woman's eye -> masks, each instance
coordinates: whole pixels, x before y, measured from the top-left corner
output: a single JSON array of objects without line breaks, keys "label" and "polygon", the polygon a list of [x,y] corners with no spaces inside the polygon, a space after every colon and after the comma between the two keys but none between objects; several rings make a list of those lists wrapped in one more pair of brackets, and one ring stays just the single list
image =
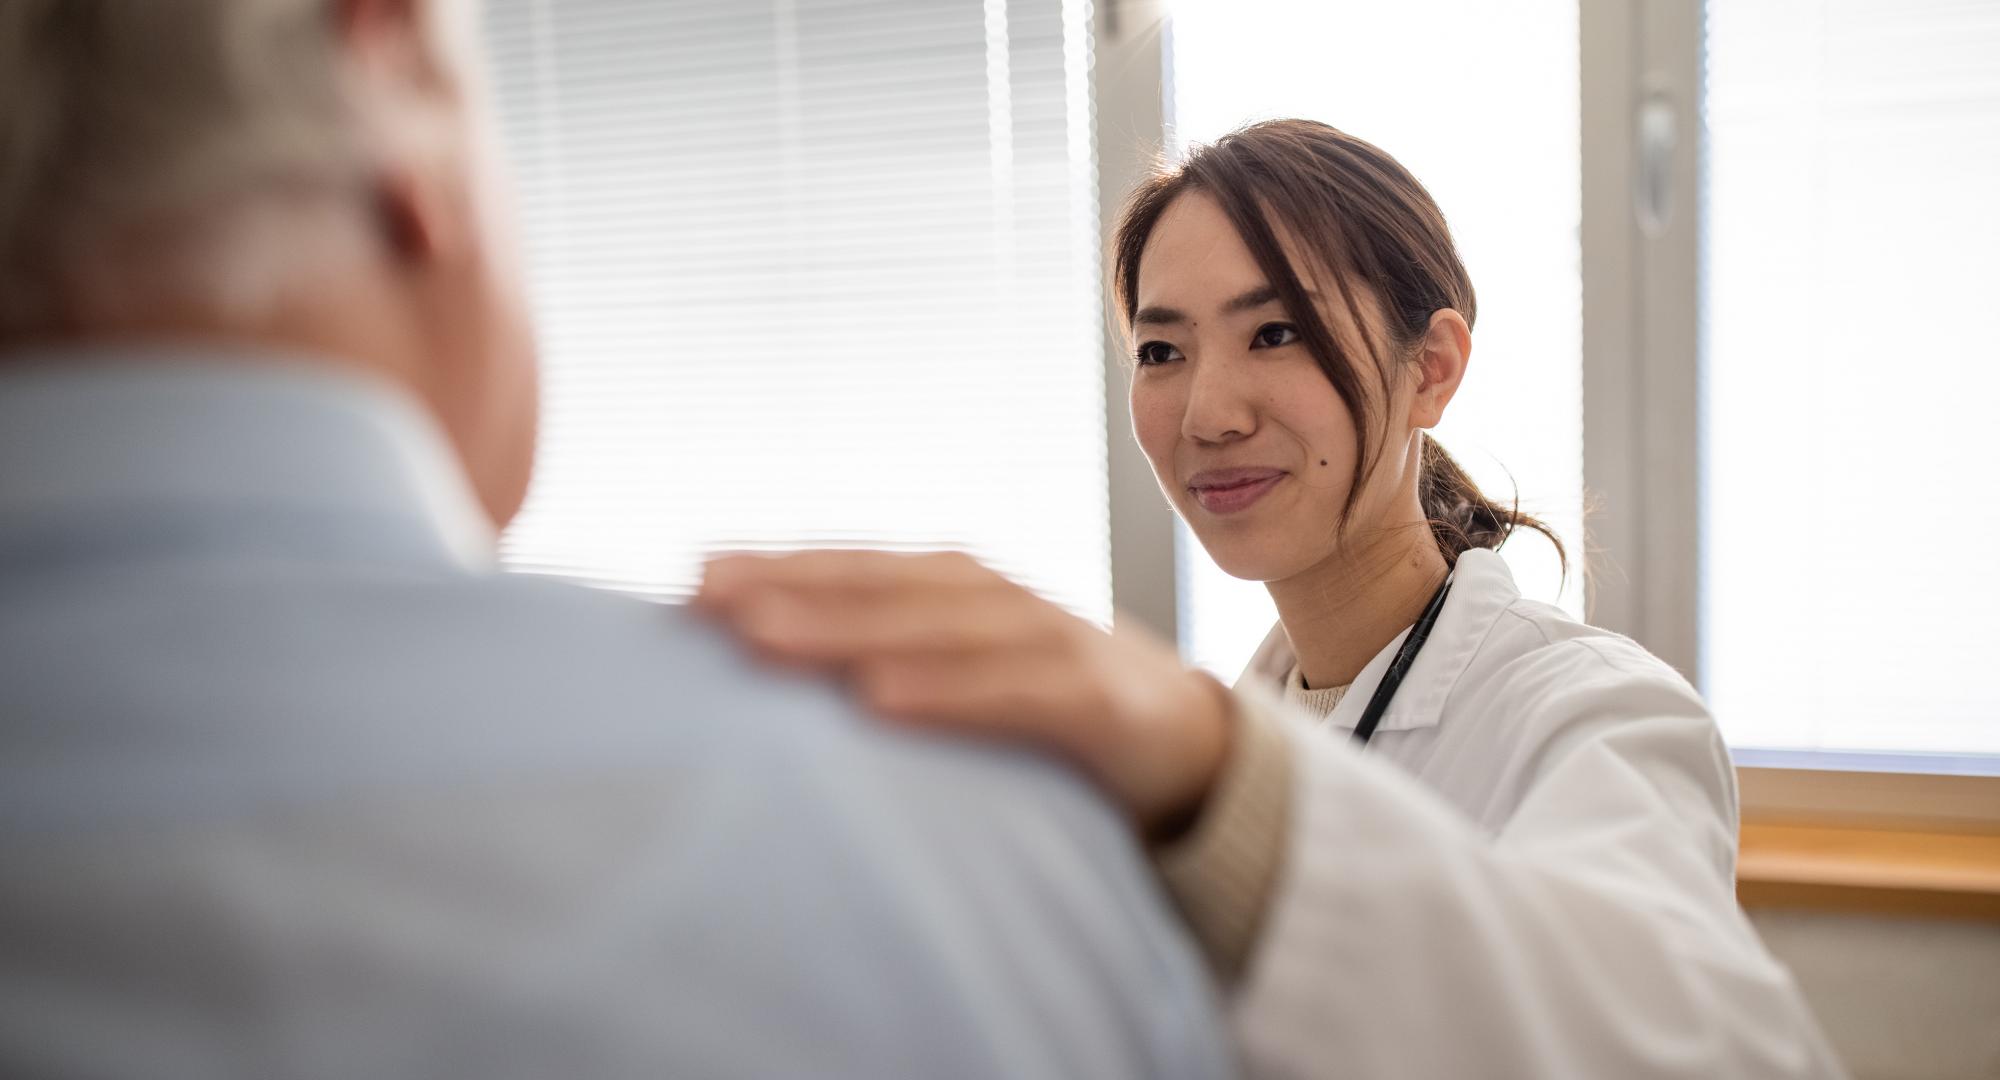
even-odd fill
[{"label": "woman's eye", "polygon": [[1277,348],[1297,342],[1300,338],[1297,329],[1290,324],[1282,323],[1270,323],[1258,328],[1253,340],[1252,348]]},{"label": "woman's eye", "polygon": [[1179,351],[1169,344],[1159,341],[1152,341],[1141,344],[1135,351],[1135,360],[1141,366],[1155,366],[1167,363],[1180,358]]}]

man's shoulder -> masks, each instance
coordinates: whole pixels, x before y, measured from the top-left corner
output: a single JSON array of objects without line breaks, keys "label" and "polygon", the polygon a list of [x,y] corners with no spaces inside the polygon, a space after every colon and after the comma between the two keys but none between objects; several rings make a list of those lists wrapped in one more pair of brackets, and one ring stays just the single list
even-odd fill
[{"label": "man's shoulder", "polygon": [[572,693],[592,686],[675,687],[679,693],[664,700],[622,699],[627,706],[644,710],[682,708],[715,699],[745,700],[798,713],[829,714],[847,711],[819,680],[758,667],[719,630],[683,607],[548,578],[511,574],[485,574],[439,583],[411,601],[422,606],[414,614],[418,621],[451,630],[456,645],[508,662],[507,680],[556,680]]},{"label": "man's shoulder", "polygon": [[1124,826],[1078,773],[1027,749],[913,731],[862,714],[830,677],[760,665],[717,628],[685,608],[550,580],[507,576],[478,583],[459,601],[440,606],[491,636],[481,646],[498,655],[528,657],[516,676],[591,698],[612,731],[636,723],[646,730],[673,727],[704,742],[729,744],[728,753],[800,798],[876,803],[887,800],[937,807],[928,820],[933,828],[948,828],[957,814],[991,818],[990,801],[1012,825],[1034,828],[1050,820],[1113,838]]},{"label": "man's shoulder", "polygon": [[[28,752],[0,757],[0,846],[55,861],[25,878],[88,893],[97,879],[65,868],[121,867],[119,926],[188,895],[221,896],[284,928],[283,941],[334,941],[371,996],[425,985],[474,1017],[511,1016],[508,989],[558,955],[572,995],[514,1023],[553,1024],[606,1054],[662,1055],[685,1071],[795,1072],[809,1055],[819,1075],[934,1075],[969,1060],[992,1062],[985,1075],[1220,1075],[1224,1051],[1196,963],[1119,819],[1077,776],[1028,753],[899,731],[859,715],[829,682],[762,670],[719,634],[683,610],[532,578],[313,576],[200,590],[210,614],[167,640],[153,630],[193,611],[178,585],[88,622],[97,632],[136,619],[106,654],[50,677],[123,685],[42,698],[70,709],[10,715],[5,739]],[[448,987],[392,946],[409,925],[441,927],[421,955],[448,948]],[[299,1008],[321,1017],[314,993],[354,994],[280,953]],[[219,961],[267,974],[232,938],[209,943]],[[69,905],[50,906],[51,925],[70,926]],[[407,1004],[414,1016],[437,1010],[428,998]],[[786,1041],[738,1036],[746,1024]]]},{"label": "man's shoulder", "polygon": [[[824,679],[762,668],[713,627],[680,608],[543,578],[353,566],[171,564],[48,579],[9,593],[9,611],[0,612],[0,734],[23,765],[14,796],[45,788],[55,803],[74,806],[96,781],[137,813],[154,804],[171,813],[185,799],[213,807],[277,793],[302,800],[369,787],[477,783],[484,777],[566,773],[655,763],[674,771],[718,770],[749,780],[821,762],[862,772],[1013,772],[1044,784],[1052,766],[966,766],[956,751],[911,749],[910,740],[865,719]],[[127,776],[139,747],[148,766]]]}]

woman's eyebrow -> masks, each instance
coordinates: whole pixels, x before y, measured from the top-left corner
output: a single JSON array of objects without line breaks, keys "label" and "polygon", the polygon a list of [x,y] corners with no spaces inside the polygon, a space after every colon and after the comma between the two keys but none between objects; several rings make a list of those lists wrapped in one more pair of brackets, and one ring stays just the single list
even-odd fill
[{"label": "woman's eyebrow", "polygon": [[1235,314],[1254,309],[1279,300],[1277,291],[1271,286],[1267,284],[1255,287],[1240,294],[1225,303],[1222,308],[1224,314]]},{"label": "woman's eyebrow", "polygon": [[[1266,284],[1254,287],[1225,302],[1221,309],[1222,314],[1236,314],[1255,309],[1279,301],[1280,297],[1274,287]],[[1189,317],[1177,309],[1160,306],[1148,306],[1137,311],[1133,317],[1133,325],[1172,325],[1187,322]],[[1316,299],[1316,294],[1308,290],[1305,295],[1310,299]]]}]

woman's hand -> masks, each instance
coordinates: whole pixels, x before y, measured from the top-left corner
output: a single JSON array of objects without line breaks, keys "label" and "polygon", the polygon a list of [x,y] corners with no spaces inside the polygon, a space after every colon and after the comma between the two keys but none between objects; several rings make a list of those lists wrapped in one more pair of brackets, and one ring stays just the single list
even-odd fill
[{"label": "woman's hand", "polygon": [[1185,668],[1172,647],[1143,631],[1125,627],[1107,634],[962,554],[907,555],[870,551],[814,551],[782,556],[728,556],[709,561],[694,607],[724,623],[763,657],[844,677],[866,708],[893,720],[947,731],[1024,739],[1071,759],[1095,777],[1150,835],[1160,839],[1189,823],[1220,772],[1228,750],[1230,722],[1228,693],[1213,679]]}]

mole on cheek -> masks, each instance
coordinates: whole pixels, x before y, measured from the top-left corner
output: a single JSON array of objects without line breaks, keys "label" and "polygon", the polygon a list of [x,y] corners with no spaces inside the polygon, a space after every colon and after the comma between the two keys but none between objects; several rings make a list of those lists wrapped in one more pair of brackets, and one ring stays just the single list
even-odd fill
[{"label": "mole on cheek", "polygon": [[1321,459],[1319,462],[1320,466],[1327,466],[1329,462],[1325,459]]}]

